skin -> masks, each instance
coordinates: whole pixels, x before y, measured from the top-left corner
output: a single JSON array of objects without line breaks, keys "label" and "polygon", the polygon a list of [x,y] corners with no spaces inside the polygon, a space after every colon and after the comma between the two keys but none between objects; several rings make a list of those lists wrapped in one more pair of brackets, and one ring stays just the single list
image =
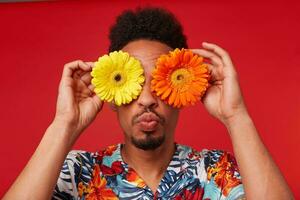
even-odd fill
[{"label": "skin", "polygon": [[[203,43],[201,49],[193,49],[194,52],[210,60],[209,70],[212,75],[211,85],[202,101],[208,113],[224,124],[227,129],[232,142],[234,152],[240,171],[247,199],[285,199],[294,199],[292,194],[284,178],[261,140],[252,120],[248,113],[240,88],[236,71],[229,55],[225,50],[215,44]],[[93,87],[90,82],[91,81],[90,72],[93,66],[92,62],[75,61],[65,65],[59,88],[56,115],[53,121],[46,131],[37,149],[21,173],[2,199],[50,199],[62,165],[65,158],[80,134],[89,126],[104,105],[93,92]],[[145,71],[146,82],[140,97],[128,105],[119,107],[111,106],[117,113],[120,124],[124,131],[125,137],[125,145],[121,151],[124,161],[133,167],[150,188],[155,192],[163,173],[172,157],[174,150],[174,132],[176,125],[179,111],[170,107],[162,102],[150,92],[150,73],[153,68],[156,58],[163,53],[167,53],[171,49],[167,46],[156,41],[139,40],[127,44],[123,49],[141,61]],[[136,148],[131,142],[130,138],[145,139],[145,133],[131,123],[133,117],[142,112],[145,107],[151,107],[152,111],[157,113],[167,121],[159,125],[155,132],[151,133],[153,138],[165,135],[167,139],[156,149],[147,151]]]},{"label": "skin", "polygon": [[[117,113],[120,124],[124,131],[125,135],[125,145],[121,152],[124,160],[127,163],[138,172],[139,176],[146,182],[153,192],[155,192],[164,173],[170,161],[175,150],[174,147],[174,133],[176,126],[179,113],[179,110],[168,105],[161,101],[159,97],[152,93],[150,89],[150,83],[152,78],[151,74],[155,66],[156,61],[159,56],[168,52],[172,49],[166,45],[158,42],[143,40],[138,40],[127,44],[122,50],[127,52],[140,61],[144,69],[144,75],[146,79],[141,93],[138,98],[129,104],[118,107],[114,107],[114,109]],[[140,149],[133,145],[130,138],[133,137],[139,140],[146,140],[147,134],[143,133],[136,124],[132,126],[132,118],[136,115],[143,112],[147,108],[152,110],[164,119],[165,123],[163,124],[159,123],[158,127],[155,132],[151,133],[151,137],[156,138],[164,136],[166,138],[162,145],[154,150],[147,150],[147,151]]]}]

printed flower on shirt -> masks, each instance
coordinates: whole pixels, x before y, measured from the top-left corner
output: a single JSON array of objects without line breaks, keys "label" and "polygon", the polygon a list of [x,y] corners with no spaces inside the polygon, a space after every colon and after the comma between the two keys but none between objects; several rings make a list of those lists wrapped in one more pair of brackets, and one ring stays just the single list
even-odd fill
[{"label": "printed flower on shirt", "polygon": [[191,190],[185,188],[181,193],[175,196],[174,200],[198,200],[203,198],[204,193],[204,189],[200,186],[195,189]]},{"label": "printed flower on shirt", "polygon": [[[61,199],[123,199],[196,199],[217,199],[226,196],[226,198],[237,199],[244,193],[243,185],[236,185],[241,180],[234,157],[228,154],[226,156],[222,150],[214,150],[210,151],[206,150],[199,152],[195,151],[188,147],[182,145],[178,145],[166,172],[159,185],[159,189],[154,193],[149,190],[142,179],[133,170],[130,166],[124,164],[121,158],[121,145],[113,145],[102,151],[102,157],[98,159],[98,153],[84,152],[79,152],[69,155],[67,162],[64,163],[63,169],[70,169],[69,173],[65,173],[65,170],[61,172],[54,193],[54,199]],[[119,165],[120,160],[124,168],[123,172],[119,174],[115,174]],[[116,171],[105,172],[101,170],[104,165]],[[77,187],[78,196],[74,196],[75,192],[70,193],[70,188]],[[198,156],[203,156],[203,160]],[[207,177],[201,176],[207,174]]]},{"label": "printed flower on shirt", "polygon": [[119,174],[121,174],[124,170],[124,169],[121,162],[119,161],[114,161],[111,166],[112,167],[107,166],[103,164],[101,166],[101,170],[104,175],[109,176],[113,176]]},{"label": "printed flower on shirt", "polygon": [[192,160],[199,160],[201,157],[200,153],[193,149],[192,150],[188,155],[188,158]]},{"label": "printed flower on shirt", "polygon": [[235,176],[235,172],[238,172],[237,164],[235,158],[230,154],[226,152],[224,152],[224,153],[220,158],[220,160],[215,164],[217,165],[208,168],[207,172],[207,176],[209,180],[213,177],[215,182],[218,187],[222,189],[222,193],[226,196],[228,195],[231,189],[240,184],[241,184],[241,180]]},{"label": "printed flower on shirt", "polygon": [[153,78],[151,82],[151,90],[164,101],[168,104],[173,106],[179,108],[183,106],[193,105],[202,98],[206,91],[208,87],[208,81],[210,77],[208,73],[208,66],[203,63],[203,57],[193,53],[191,50],[185,49],[179,49],[177,48],[173,51],[169,52],[169,54],[160,56],[157,61],[156,66],[152,74]]},{"label": "printed flower on shirt", "polygon": [[142,89],[142,85],[145,79],[143,74],[144,72],[143,68],[138,60],[128,55],[128,53],[120,51],[115,51],[100,57],[96,63],[91,73],[92,78],[93,77],[92,81],[91,81],[95,88],[94,91],[100,98],[100,99],[105,101],[110,102],[114,101],[115,104],[119,106],[122,104],[126,104],[137,98],[140,93]]},{"label": "printed flower on shirt", "polygon": [[99,152],[98,153],[97,160],[101,162],[100,163],[102,162],[104,156],[111,156],[117,149],[117,145],[111,145],[109,146],[105,149]]},{"label": "printed flower on shirt", "polygon": [[101,171],[104,175],[111,176],[119,174],[123,172],[124,170],[123,166],[122,165],[121,161],[115,160],[117,161],[112,162],[111,166],[107,166],[101,162],[103,162],[103,157],[111,157],[117,149],[119,147],[116,145],[110,145],[105,149],[99,152],[96,158],[99,163],[102,163],[100,166]]},{"label": "printed flower on shirt", "polygon": [[94,167],[92,180],[89,182],[88,186],[85,186],[81,181],[78,185],[78,189],[79,197],[81,198],[84,196],[86,200],[116,200],[118,199],[114,192],[110,188],[106,188],[107,182],[105,178],[103,177],[102,179],[100,176],[100,168],[98,164],[97,163]]},{"label": "printed flower on shirt", "polygon": [[139,178],[139,176],[135,171],[134,169],[130,168],[129,168],[126,178],[126,180],[132,183],[136,186],[142,188],[143,188],[147,185],[146,184],[143,179],[142,180],[140,176]]}]

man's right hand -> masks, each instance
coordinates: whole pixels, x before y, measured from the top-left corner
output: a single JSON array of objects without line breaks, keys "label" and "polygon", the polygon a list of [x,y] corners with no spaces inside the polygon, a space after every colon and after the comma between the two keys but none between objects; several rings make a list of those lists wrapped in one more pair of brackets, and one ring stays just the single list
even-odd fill
[{"label": "man's right hand", "polygon": [[67,126],[72,134],[72,139],[75,141],[80,134],[95,118],[98,112],[102,109],[103,103],[100,99],[93,91],[94,88],[91,84],[91,80],[92,78],[90,74],[93,66],[93,62],[85,62],[78,60],[65,64],[62,76],[59,87],[55,118],[54,121],[56,123],[62,123]]},{"label": "man's right hand", "polygon": [[95,95],[91,83],[91,77],[90,73],[93,66],[93,62],[85,62],[78,60],[65,65],[59,87],[57,103],[56,114],[53,122],[47,129],[38,147],[25,167],[9,189],[3,198],[4,200],[21,199],[51,199],[62,166],[65,159],[73,144],[82,132],[95,118],[98,112],[102,109],[103,103],[98,96]]}]

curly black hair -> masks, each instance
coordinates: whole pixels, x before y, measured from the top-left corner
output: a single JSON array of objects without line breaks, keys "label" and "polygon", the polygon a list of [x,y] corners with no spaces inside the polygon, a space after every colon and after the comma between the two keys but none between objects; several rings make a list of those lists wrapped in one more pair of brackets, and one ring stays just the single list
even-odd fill
[{"label": "curly black hair", "polygon": [[143,8],[139,7],[135,10],[125,10],[117,17],[116,22],[110,29],[109,36],[110,44],[109,48],[109,52],[110,52],[122,49],[125,45],[132,41],[140,39],[145,39],[158,41],[165,44],[174,49],[177,48],[188,48],[187,44],[186,37],[183,33],[183,29],[181,25],[174,15],[169,11],[163,8],[153,7],[145,7]]}]

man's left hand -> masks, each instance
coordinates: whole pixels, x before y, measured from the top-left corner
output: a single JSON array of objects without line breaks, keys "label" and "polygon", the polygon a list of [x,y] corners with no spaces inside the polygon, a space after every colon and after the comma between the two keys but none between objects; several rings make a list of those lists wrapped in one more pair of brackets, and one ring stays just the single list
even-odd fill
[{"label": "man's left hand", "polygon": [[206,64],[208,65],[209,73],[211,74],[211,78],[209,82],[209,86],[205,94],[202,98],[202,102],[209,113],[214,117],[218,119],[225,124],[228,124],[234,118],[240,115],[247,114],[247,111],[240,88],[238,80],[238,76],[231,59],[228,53],[223,49],[215,44],[209,43],[202,43],[203,49],[192,49],[193,52],[202,56],[212,62]]}]

